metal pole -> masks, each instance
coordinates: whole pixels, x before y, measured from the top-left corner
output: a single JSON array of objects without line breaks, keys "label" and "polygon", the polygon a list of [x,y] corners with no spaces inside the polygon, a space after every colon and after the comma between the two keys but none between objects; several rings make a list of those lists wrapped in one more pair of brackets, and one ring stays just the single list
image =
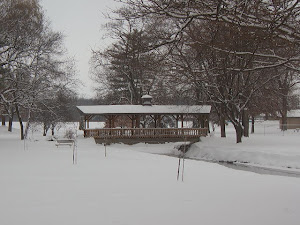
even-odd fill
[{"label": "metal pole", "polygon": [[178,169],[177,174],[177,181],[179,179],[180,167],[180,160],[181,162],[180,157],[179,155]]},{"label": "metal pole", "polygon": [[75,164],[75,146],[73,142],[73,158],[72,156],[73,160],[73,164]]},{"label": "metal pole", "polygon": [[185,136],[184,146],[183,159],[182,175],[182,183],[184,179],[184,163],[185,159],[186,145],[186,138]]},{"label": "metal pole", "polygon": [[105,150],[105,158],[107,156],[106,147],[107,143],[107,139],[105,137],[105,144],[104,142]]}]

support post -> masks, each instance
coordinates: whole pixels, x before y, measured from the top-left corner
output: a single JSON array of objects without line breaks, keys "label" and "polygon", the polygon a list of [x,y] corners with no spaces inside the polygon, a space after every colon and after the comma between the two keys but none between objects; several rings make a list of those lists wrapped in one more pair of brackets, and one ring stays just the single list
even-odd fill
[{"label": "support post", "polygon": [[203,116],[201,116],[201,128],[205,128],[205,117]]},{"label": "support post", "polygon": [[197,118],[198,124],[198,128],[201,128],[201,115],[198,115]]},{"label": "support post", "polygon": [[132,116],[131,119],[131,128],[134,128],[135,116]]},{"label": "support post", "polygon": [[158,127],[161,128],[161,117],[162,116],[158,115]]},{"label": "support post", "polygon": [[111,128],[115,128],[115,120],[116,116],[112,115],[111,118]]},{"label": "support post", "polygon": [[111,116],[108,116],[109,128],[112,128],[112,123]]},{"label": "support post", "polygon": [[84,130],[87,129],[87,118],[85,116],[84,121]]},{"label": "support post", "polygon": [[207,132],[206,134],[207,136],[209,132],[210,134],[210,129],[209,120],[209,116],[205,116],[205,128],[207,128]]},{"label": "support post", "polygon": [[154,119],[154,127],[157,128],[157,116],[155,114]]},{"label": "support post", "polygon": [[135,127],[138,128],[140,128],[140,115],[136,115],[136,121],[135,121],[136,123]]}]

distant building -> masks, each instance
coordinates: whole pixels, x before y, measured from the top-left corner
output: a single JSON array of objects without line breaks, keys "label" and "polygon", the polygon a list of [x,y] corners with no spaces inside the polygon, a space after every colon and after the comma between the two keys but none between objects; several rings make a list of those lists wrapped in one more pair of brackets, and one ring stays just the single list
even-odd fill
[{"label": "distant building", "polygon": [[[287,129],[295,129],[299,128],[300,130],[300,109],[296,109],[298,110],[292,110],[288,111],[287,116]],[[282,119],[280,119],[280,129],[283,126],[282,121]]]}]

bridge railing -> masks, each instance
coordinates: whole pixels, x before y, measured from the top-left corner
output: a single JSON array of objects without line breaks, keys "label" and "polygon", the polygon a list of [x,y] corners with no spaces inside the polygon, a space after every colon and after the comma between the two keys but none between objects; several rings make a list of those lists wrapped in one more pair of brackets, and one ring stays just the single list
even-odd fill
[{"label": "bridge railing", "polygon": [[178,138],[185,137],[190,138],[194,137],[207,136],[208,132],[208,128],[105,128],[101,129],[84,129],[84,137],[93,137],[106,139],[121,138]]}]

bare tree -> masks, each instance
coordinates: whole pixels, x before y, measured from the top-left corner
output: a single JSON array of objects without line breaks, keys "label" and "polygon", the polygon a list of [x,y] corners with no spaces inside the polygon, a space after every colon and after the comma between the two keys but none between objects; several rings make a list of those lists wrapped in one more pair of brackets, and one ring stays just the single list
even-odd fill
[{"label": "bare tree", "polygon": [[[210,1],[204,0],[200,1],[166,1],[158,0],[138,1],[124,0],[128,5],[131,18],[146,18],[150,15],[159,19],[163,18],[174,25],[174,31],[169,40],[162,40],[161,44],[154,47],[175,43],[185,42],[180,48],[176,48],[175,54],[182,60],[173,60],[179,63],[186,74],[179,79],[191,84],[206,94],[206,98],[214,105],[223,122],[225,117],[232,122],[236,130],[237,142],[241,142],[242,135],[248,136],[248,108],[253,97],[264,85],[280,76],[279,74],[264,76],[272,68],[283,68],[298,71],[299,51],[294,51],[287,55],[285,49],[299,46],[299,22],[298,18],[299,10],[299,1],[293,1]],[[189,56],[191,53],[195,57],[191,60]]]},{"label": "bare tree", "polygon": [[94,69],[95,79],[100,85],[100,91],[104,90],[106,96],[115,96],[111,101],[115,103],[140,104],[141,99],[141,95],[151,92],[157,82],[159,75],[163,72],[162,67],[162,62],[163,56],[156,50],[149,49],[149,46],[156,40],[149,27],[134,23],[130,20],[126,20],[122,22],[116,22],[109,24],[111,34],[117,38],[106,50],[102,51],[100,50],[94,51],[92,61]]},{"label": "bare tree", "polygon": [[41,8],[37,0],[14,1],[13,0],[1,2],[2,7],[0,37],[0,58],[4,86],[0,90],[0,102],[9,116],[10,121],[9,130],[11,130],[11,123],[14,113],[17,114],[21,129],[21,140],[24,136],[22,117],[22,112],[26,111],[29,120],[32,111],[36,110],[40,103],[46,104],[48,99],[52,96],[51,91],[55,90],[55,86],[62,86],[69,82],[71,75],[66,69],[68,67],[67,60],[60,58],[64,52],[62,46],[62,36],[59,32],[54,32],[50,29],[49,24],[44,18]]}]

